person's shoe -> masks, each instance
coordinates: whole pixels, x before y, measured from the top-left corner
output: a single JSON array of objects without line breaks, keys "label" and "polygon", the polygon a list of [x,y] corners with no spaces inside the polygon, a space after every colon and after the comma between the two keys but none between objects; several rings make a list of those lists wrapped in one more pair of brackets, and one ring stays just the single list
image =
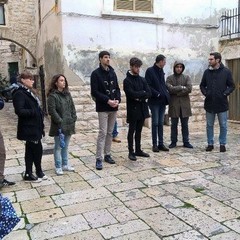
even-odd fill
[{"label": "person's shoe", "polygon": [[96,169],[98,170],[102,170],[103,166],[102,165],[102,160],[100,159],[96,159]]},{"label": "person's shoe", "polygon": [[226,149],[225,145],[220,145],[220,152],[226,152]]},{"label": "person's shoe", "polygon": [[208,151],[208,152],[213,150],[214,148],[214,146],[212,145],[208,145],[205,150]]},{"label": "person's shoe", "polygon": [[105,155],[104,157],[104,161],[110,164],[115,164],[115,162],[110,155]]},{"label": "person's shoe", "polygon": [[171,145],[170,143],[169,148],[175,148],[177,146],[175,142],[171,142]]},{"label": "person's shoe", "polygon": [[32,174],[26,174],[26,172],[24,177],[25,178],[23,178],[25,182],[34,182],[35,183],[43,181],[39,178],[38,178]]},{"label": "person's shoe", "polygon": [[5,186],[10,186],[15,185],[15,182],[11,182],[5,179],[4,179],[0,181],[0,189]]},{"label": "person's shoe", "polygon": [[160,151],[169,151],[169,149],[164,145],[159,145],[158,148]]},{"label": "person's shoe", "polygon": [[141,150],[136,152],[135,151],[135,156],[146,157],[150,157],[150,155],[146,153]]},{"label": "person's shoe", "polygon": [[129,153],[128,158],[133,161],[136,161],[137,159],[135,154],[133,153]]},{"label": "person's shoe", "polygon": [[112,137],[112,141],[117,143],[121,143],[121,141],[118,137],[114,137],[113,139]]},{"label": "person's shoe", "polygon": [[55,171],[57,175],[63,175],[63,171],[62,168],[56,168]]},{"label": "person's shoe", "polygon": [[36,173],[37,177],[43,180],[47,180],[49,178],[42,172],[38,173]]},{"label": "person's shoe", "polygon": [[185,142],[183,146],[186,148],[193,148],[193,146],[188,142],[186,142],[186,144]]},{"label": "person's shoe", "polygon": [[63,165],[62,168],[63,171],[74,171],[74,167],[73,167],[69,165]]},{"label": "person's shoe", "polygon": [[154,145],[153,144],[152,151],[155,152],[159,152],[158,146]]}]

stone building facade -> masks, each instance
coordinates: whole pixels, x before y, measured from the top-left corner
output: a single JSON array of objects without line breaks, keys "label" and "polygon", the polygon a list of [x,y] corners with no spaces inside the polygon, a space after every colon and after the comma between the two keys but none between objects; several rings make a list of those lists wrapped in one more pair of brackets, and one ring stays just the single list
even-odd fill
[{"label": "stone building facade", "polygon": [[[10,78],[9,73],[9,67],[12,65],[9,63],[15,63],[16,66],[18,64],[19,72],[26,68],[34,69],[36,65],[36,42],[37,30],[35,22],[36,22],[37,2],[36,0],[26,0],[22,1],[14,0],[0,0],[0,5],[3,11],[4,15],[4,23],[0,25],[0,74],[8,79]],[[9,45],[14,42],[16,48],[14,52],[11,52]]]}]

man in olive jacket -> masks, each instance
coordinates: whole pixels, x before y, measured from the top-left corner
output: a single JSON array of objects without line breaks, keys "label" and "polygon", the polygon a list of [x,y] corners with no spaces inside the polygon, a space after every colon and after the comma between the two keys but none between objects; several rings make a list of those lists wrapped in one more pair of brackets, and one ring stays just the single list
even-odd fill
[{"label": "man in olive jacket", "polygon": [[188,75],[183,74],[184,69],[185,71],[185,66],[182,61],[175,61],[173,69],[174,73],[167,78],[166,83],[168,90],[170,94],[169,111],[169,115],[171,118],[171,143],[168,148],[172,148],[176,147],[178,139],[177,140],[178,132],[178,123],[180,117],[182,132],[183,146],[187,148],[194,148],[189,142],[189,131],[188,124],[189,116],[192,116],[191,109],[189,93],[192,91],[192,86],[190,78]]},{"label": "man in olive jacket", "polygon": [[222,64],[221,59],[221,53],[215,52],[210,54],[209,59],[209,68],[205,70],[200,84],[200,88],[202,93],[205,97],[204,108],[206,110],[207,132],[207,136],[208,146],[206,147],[206,151],[212,151],[214,148],[214,127],[215,117],[217,114],[220,128],[219,140],[220,146],[220,152],[225,152],[226,148],[225,146],[227,142],[227,121],[229,105],[228,104],[228,96],[232,93],[235,88],[231,72]]}]

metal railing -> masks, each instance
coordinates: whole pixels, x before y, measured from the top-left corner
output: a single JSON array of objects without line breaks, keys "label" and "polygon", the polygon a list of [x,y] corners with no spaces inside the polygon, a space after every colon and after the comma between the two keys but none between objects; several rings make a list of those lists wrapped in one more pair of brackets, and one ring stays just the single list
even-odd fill
[{"label": "metal railing", "polygon": [[240,8],[234,8],[236,9],[229,10],[224,12],[221,17],[221,37],[227,36],[231,38],[233,34],[234,35],[238,35],[236,37],[240,36]]}]

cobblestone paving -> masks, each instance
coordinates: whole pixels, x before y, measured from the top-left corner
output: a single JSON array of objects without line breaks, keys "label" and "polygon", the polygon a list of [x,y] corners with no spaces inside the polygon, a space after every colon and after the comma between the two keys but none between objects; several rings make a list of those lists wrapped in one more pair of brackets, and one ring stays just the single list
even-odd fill
[{"label": "cobblestone paving", "polygon": [[[5,109],[1,111],[0,125],[4,136],[7,153],[7,158],[5,172],[7,179],[16,181],[16,186],[6,187],[1,190],[4,195],[10,198],[21,220],[15,228],[4,240],[81,240],[101,240],[105,239],[126,240],[155,240],[159,239],[170,240],[203,240],[207,239],[216,240],[240,240],[240,160],[239,155],[240,131],[240,125],[230,123],[229,128],[227,152],[220,154],[217,137],[214,152],[204,152],[206,141],[204,123],[190,123],[190,136],[194,149],[183,148],[180,140],[177,147],[167,152],[152,153],[151,148],[151,142],[150,129],[144,128],[143,135],[142,148],[151,155],[150,158],[139,158],[136,162],[128,161],[127,154],[126,128],[121,128],[119,137],[123,139],[121,143],[112,143],[112,154],[117,163],[115,166],[104,163],[104,169],[100,171],[95,170],[95,153],[97,132],[79,132],[71,138],[70,155],[70,162],[75,168],[75,172],[69,173],[65,172],[63,176],[58,176],[54,173],[53,154],[52,156],[53,139],[47,136],[43,140],[45,152],[43,159],[43,168],[49,179],[40,183],[26,183],[22,181],[21,174],[24,169],[24,143],[16,139],[16,120],[11,103],[7,103]],[[164,126],[165,142],[169,144],[170,127]],[[46,134],[48,131],[48,124],[46,120]],[[218,134],[217,127],[214,134]]]}]

